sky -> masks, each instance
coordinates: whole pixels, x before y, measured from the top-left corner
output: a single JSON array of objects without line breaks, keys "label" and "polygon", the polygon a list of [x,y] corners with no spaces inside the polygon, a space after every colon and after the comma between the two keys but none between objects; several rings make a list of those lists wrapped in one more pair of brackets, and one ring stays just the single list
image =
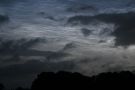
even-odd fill
[{"label": "sky", "polygon": [[135,31],[135,0],[0,0],[0,82],[5,84],[8,87],[16,87],[21,86],[26,87],[30,87],[31,83],[36,76],[40,73],[45,71],[49,71],[54,72],[61,71],[78,72],[84,75],[90,76],[105,72],[110,72],[125,71],[129,70],[134,72],[135,68]]}]

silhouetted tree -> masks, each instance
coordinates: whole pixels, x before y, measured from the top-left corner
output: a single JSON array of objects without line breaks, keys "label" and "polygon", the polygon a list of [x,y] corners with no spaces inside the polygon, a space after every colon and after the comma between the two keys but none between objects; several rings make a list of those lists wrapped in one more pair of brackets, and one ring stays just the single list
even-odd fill
[{"label": "silhouetted tree", "polygon": [[3,84],[0,83],[0,90],[3,90],[5,88]]},{"label": "silhouetted tree", "polygon": [[84,76],[78,73],[62,72],[55,73],[51,72],[44,72],[38,75],[38,76],[33,82],[31,88],[31,90],[44,90],[48,89],[46,90],[55,89],[53,88],[58,89],[72,89],[83,88],[85,90],[89,88],[89,89],[94,88],[105,87],[106,89],[109,85],[110,88],[114,88],[115,86],[115,90],[117,86],[119,87],[123,87],[127,86],[134,87],[135,83],[135,75],[133,73],[129,72],[124,71],[126,72],[122,72],[116,73],[117,72],[111,73],[111,72],[99,74],[99,75],[91,77]]},{"label": "silhouetted tree", "polygon": [[30,90],[28,88],[18,87],[17,86],[16,90]]},{"label": "silhouetted tree", "polygon": [[72,87],[78,87],[80,85],[84,84],[85,87],[88,87],[90,82],[91,80],[92,82],[91,78],[87,77],[85,77],[82,75],[78,73],[62,72],[55,73],[51,72],[45,72],[41,73],[39,76],[38,74],[37,80],[36,78],[32,84],[32,90],[43,90],[47,88],[53,89],[55,87],[57,89],[65,89],[65,86],[68,90],[69,89]]}]

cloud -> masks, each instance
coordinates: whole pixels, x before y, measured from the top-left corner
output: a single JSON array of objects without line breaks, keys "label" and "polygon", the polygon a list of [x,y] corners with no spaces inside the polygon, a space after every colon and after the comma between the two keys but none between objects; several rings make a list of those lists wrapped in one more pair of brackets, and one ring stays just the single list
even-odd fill
[{"label": "cloud", "polygon": [[32,49],[33,46],[37,46],[37,44],[42,43],[46,44],[47,43],[46,39],[38,38],[34,38],[36,39],[27,39],[11,40],[5,40],[1,39],[0,46],[0,60],[1,58],[0,62],[1,66],[5,66],[18,63],[19,65],[19,63],[23,63],[23,62],[31,60],[31,58],[35,60],[44,61],[46,60],[51,61],[60,61],[64,59],[65,58],[70,57],[68,56],[72,55],[67,52],[62,51],[64,50],[56,51],[51,51],[43,50],[43,51],[35,49]]},{"label": "cloud", "polygon": [[42,17],[46,19],[53,20],[54,21],[58,21],[54,18],[56,17],[52,17],[54,16],[47,14],[49,13],[42,12],[37,13]]},{"label": "cloud", "polygon": [[80,5],[76,4],[78,5],[74,5],[67,8],[66,11],[70,12],[79,13],[88,12],[86,13],[90,12],[94,12],[97,11],[97,8],[93,6],[84,4],[78,4]]},{"label": "cloud", "polygon": [[0,15],[0,24],[5,23],[3,22],[8,22],[10,20],[8,16],[4,15]]},{"label": "cloud", "polygon": [[54,52],[52,53],[46,57],[48,61],[49,60],[54,60],[54,59],[58,60],[62,58],[66,58],[64,57],[69,56],[69,54],[61,52]]},{"label": "cloud", "polygon": [[92,31],[86,28],[82,28],[81,30],[82,34],[86,37],[90,35],[92,32]]},{"label": "cloud", "polygon": [[68,43],[63,47],[62,51],[64,51],[70,49],[76,48],[76,44],[73,42],[69,42],[71,43]]},{"label": "cloud", "polygon": [[44,56],[49,55],[47,54],[51,52],[44,52],[30,49],[30,48],[38,43],[43,42],[45,43],[46,41],[45,39],[37,38],[35,39],[28,39],[12,40],[5,40],[1,39],[0,46],[0,60],[1,58],[0,62],[1,62],[0,64],[4,65],[5,64],[9,64],[14,62],[14,63],[19,62],[23,59],[20,58],[20,56],[27,56],[25,57],[34,56]]},{"label": "cloud", "polygon": [[10,5],[20,2],[24,2],[28,0],[0,0],[0,4],[4,6],[7,5],[5,6]]},{"label": "cloud", "polygon": [[101,14],[93,16],[84,16],[86,15],[82,16],[84,15],[76,16],[72,16],[74,17],[69,18],[68,22],[69,24],[73,24],[76,25],[80,23],[84,25],[87,25],[92,23],[93,22],[98,21],[107,23],[111,23],[115,24],[116,28],[117,27],[113,33],[111,34],[116,37],[115,41],[116,41],[115,45],[118,46],[128,46],[134,44],[135,44],[135,39],[134,41],[135,35],[135,26],[134,28],[135,24],[135,13],[133,12],[129,12],[127,13],[117,13],[105,14]]},{"label": "cloud", "polygon": [[37,39],[29,39],[31,40],[27,39],[13,40],[1,40],[0,45],[0,53],[2,54],[6,54],[10,52],[11,54],[11,52],[16,53],[20,53],[18,52],[24,51],[25,53],[25,49],[26,50],[38,43],[43,42],[45,42],[45,39],[39,38],[35,38]]}]

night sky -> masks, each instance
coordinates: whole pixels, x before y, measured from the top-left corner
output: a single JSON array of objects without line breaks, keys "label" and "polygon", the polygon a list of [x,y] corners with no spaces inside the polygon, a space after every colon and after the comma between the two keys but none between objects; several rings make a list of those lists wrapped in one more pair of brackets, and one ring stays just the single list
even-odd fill
[{"label": "night sky", "polygon": [[84,75],[90,76],[98,74],[104,72],[114,72],[127,70],[131,71],[135,70],[135,0],[0,0],[0,82],[3,83],[7,87],[16,87],[21,86],[26,87],[30,87],[31,83],[36,76],[38,74],[45,71],[49,71],[53,72],[62,71],[78,72]]}]

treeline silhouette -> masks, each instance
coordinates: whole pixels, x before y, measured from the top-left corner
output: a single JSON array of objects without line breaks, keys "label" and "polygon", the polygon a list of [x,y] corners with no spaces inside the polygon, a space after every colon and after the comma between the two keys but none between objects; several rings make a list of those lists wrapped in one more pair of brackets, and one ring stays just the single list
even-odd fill
[{"label": "treeline silhouette", "polygon": [[[85,76],[79,73],[74,73],[62,71],[56,73],[52,72],[43,72],[37,76],[37,78],[33,81],[30,89],[25,88],[21,87],[19,87],[15,89],[10,89],[13,90],[44,90],[59,89],[63,90],[68,89],[68,90],[73,89],[77,89],[90,90],[94,88],[98,89],[96,88],[118,89],[118,87],[123,88],[127,87],[130,88],[134,89],[135,87],[135,74],[131,72],[127,71],[118,72],[114,72],[102,73],[96,76],[92,76],[92,77]],[[3,84],[0,83],[0,90],[6,90],[6,89]]]},{"label": "treeline silhouette", "polygon": [[5,87],[1,82],[0,84],[0,90],[31,90],[29,88],[25,88],[21,87],[13,88],[10,89]]},{"label": "treeline silhouette", "polygon": [[88,77],[89,76],[84,76],[78,73],[74,73],[61,71],[61,72],[54,73],[52,72],[44,72],[38,75],[38,76],[33,82],[31,88],[31,90],[42,90],[55,89],[53,88],[58,89],[64,89],[62,90],[69,89],[74,89],[83,88],[84,90],[86,89],[97,88],[101,87],[99,88],[104,88],[111,87],[108,89],[113,88],[119,87],[123,88],[126,87],[130,87],[134,88],[135,86],[135,74],[132,73],[128,71],[124,71],[117,73],[118,72],[113,72],[103,73],[96,76]]},{"label": "treeline silhouette", "polygon": [[5,88],[3,84],[1,82],[0,84],[0,90],[3,90]]}]

